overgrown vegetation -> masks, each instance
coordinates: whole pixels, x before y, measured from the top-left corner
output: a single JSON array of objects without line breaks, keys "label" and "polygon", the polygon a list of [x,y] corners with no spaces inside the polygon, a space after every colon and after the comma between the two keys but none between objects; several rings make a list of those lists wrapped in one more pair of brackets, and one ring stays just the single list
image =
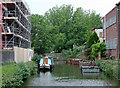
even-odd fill
[{"label": "overgrown vegetation", "polygon": [[94,32],[87,41],[87,48],[91,48],[92,45],[100,42],[99,38],[96,32]]},{"label": "overgrown vegetation", "polygon": [[98,53],[100,53],[101,57],[105,57],[106,51],[106,44],[104,42],[100,43],[99,37],[98,37],[96,32],[94,32],[87,41],[87,49],[85,49],[84,55],[89,59],[93,60],[98,57]]},{"label": "overgrown vegetation", "polygon": [[31,75],[32,75],[36,74],[37,70],[36,69],[36,64],[33,62],[28,62],[26,63],[22,62],[20,63],[19,63],[15,65],[5,67],[0,69],[1,71],[2,69],[2,86],[3,88],[7,88],[16,87],[21,85],[25,79],[26,79]]},{"label": "overgrown vegetation", "polygon": [[[31,36],[32,44],[33,49],[34,47],[35,53],[42,54],[52,52],[52,51],[61,53],[63,49],[64,50],[68,53],[68,52],[71,53],[74,44],[75,45],[79,46],[83,45],[84,42],[87,41],[87,40],[91,34],[91,29],[94,27],[102,27],[101,17],[93,11],[86,11],[81,8],[77,8],[76,11],[73,11],[73,7],[70,5],[63,5],[59,7],[57,6],[50,9],[50,10],[46,12],[44,16],[43,16],[36,14],[32,14],[31,20],[32,24]],[[72,57],[72,56],[73,55],[69,56]]]},{"label": "overgrown vegetation", "polygon": [[120,79],[120,73],[119,75],[120,71],[120,65],[119,67],[120,61],[117,59],[113,59],[115,60],[97,60],[96,63],[100,68],[101,69],[109,76],[112,76],[117,79]]},{"label": "overgrown vegetation", "polygon": [[39,54],[34,54],[33,59],[32,57],[32,61],[36,62],[37,64],[40,60],[40,56],[37,55]]},{"label": "overgrown vegetation", "polygon": [[72,58],[78,58],[81,54],[82,56],[83,50],[83,46],[78,46],[74,45],[73,48],[74,49],[64,50],[62,52],[63,56],[64,54],[65,59]]}]

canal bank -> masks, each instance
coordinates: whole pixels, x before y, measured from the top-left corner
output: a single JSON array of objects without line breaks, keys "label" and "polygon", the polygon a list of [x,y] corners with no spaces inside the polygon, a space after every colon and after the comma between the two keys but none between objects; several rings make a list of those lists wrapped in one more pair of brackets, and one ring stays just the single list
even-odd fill
[{"label": "canal bank", "polygon": [[40,73],[34,76],[29,77],[24,83],[22,86],[22,87],[25,86],[117,86],[119,85],[118,81],[114,80],[114,78],[106,76],[103,72],[101,72],[97,74],[82,74],[80,70],[79,66],[75,66],[69,65],[62,61],[56,61],[55,64],[54,70],[52,72],[48,71],[40,71]]},{"label": "canal bank", "polygon": [[119,63],[120,65],[120,60],[118,59],[109,60],[111,59],[107,60],[96,60],[96,63],[99,67],[101,71],[105,73],[108,77],[113,77],[117,80],[120,81],[120,68]]},{"label": "canal bank", "polygon": [[28,77],[32,75],[37,74],[36,63],[31,61],[26,63],[22,62],[15,64],[7,66],[6,67],[0,68],[0,71],[2,75],[1,81],[2,79],[0,87],[5,88],[15,88],[19,86],[23,83],[24,83],[24,82]]}]

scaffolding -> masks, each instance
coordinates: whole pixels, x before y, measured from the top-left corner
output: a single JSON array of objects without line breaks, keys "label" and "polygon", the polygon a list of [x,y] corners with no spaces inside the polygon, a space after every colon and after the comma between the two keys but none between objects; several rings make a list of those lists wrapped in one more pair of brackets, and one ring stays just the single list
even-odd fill
[{"label": "scaffolding", "polygon": [[3,49],[11,49],[15,46],[23,48],[31,48],[31,16],[30,11],[28,5],[24,2],[26,1],[20,0],[2,0],[1,2],[3,3],[1,4],[3,8],[2,9],[2,22],[3,22],[1,26],[0,24],[2,32],[1,34],[2,36],[1,41],[2,39],[2,43],[0,43]]}]

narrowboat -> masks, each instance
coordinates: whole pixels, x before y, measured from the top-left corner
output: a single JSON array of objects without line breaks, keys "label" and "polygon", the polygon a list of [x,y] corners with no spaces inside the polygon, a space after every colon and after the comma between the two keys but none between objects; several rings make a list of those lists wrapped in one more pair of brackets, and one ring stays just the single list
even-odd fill
[{"label": "narrowboat", "polygon": [[45,58],[41,58],[39,63],[40,67],[39,65],[40,69],[52,69],[54,67],[54,63],[53,58],[49,57],[43,57]]}]

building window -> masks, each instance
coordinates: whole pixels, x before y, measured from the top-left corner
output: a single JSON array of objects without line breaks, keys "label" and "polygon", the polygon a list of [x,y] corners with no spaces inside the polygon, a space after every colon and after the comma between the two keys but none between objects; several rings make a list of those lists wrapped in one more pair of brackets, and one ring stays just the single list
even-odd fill
[{"label": "building window", "polygon": [[108,40],[106,41],[107,49],[116,49],[117,45],[117,39],[115,37],[114,39]]},{"label": "building window", "polygon": [[101,31],[99,37],[102,38],[103,36],[103,35]]},{"label": "building window", "polygon": [[115,22],[116,24],[116,15],[112,17],[109,19],[109,20],[104,22],[104,29],[105,29],[110,26],[114,24]]}]

